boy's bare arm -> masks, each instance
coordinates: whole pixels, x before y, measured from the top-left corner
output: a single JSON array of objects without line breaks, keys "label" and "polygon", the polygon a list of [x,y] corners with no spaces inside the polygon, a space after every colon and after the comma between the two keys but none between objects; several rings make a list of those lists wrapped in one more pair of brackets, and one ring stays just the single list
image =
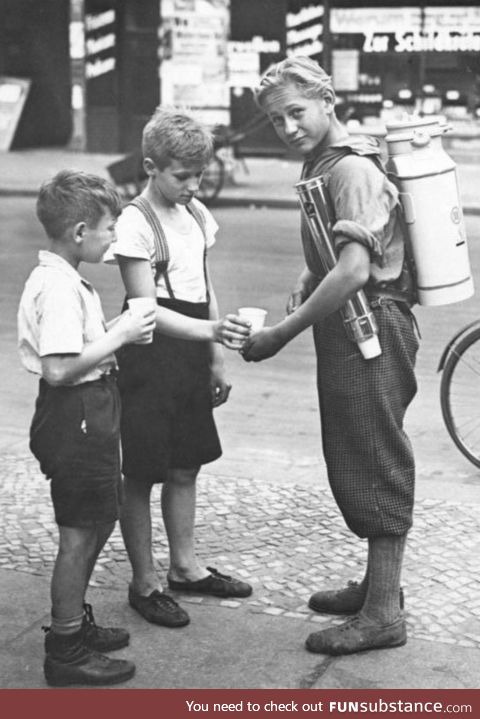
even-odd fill
[{"label": "boy's bare arm", "polygon": [[358,291],[363,288],[369,277],[370,259],[368,250],[359,243],[351,242],[343,247],[336,265],[317,286],[309,297],[298,309],[276,325],[254,334],[247,344],[246,349],[242,353],[247,361],[257,361],[273,356],[286,344],[308,327],[339,309]]},{"label": "boy's bare arm", "polygon": [[288,299],[286,308],[287,314],[290,314],[297,310],[303,302],[305,302],[319,283],[319,278],[312,273],[306,266],[297,279],[296,283]]},{"label": "boy's bare arm", "polygon": [[351,242],[344,246],[336,265],[313,291],[309,298],[292,314],[279,325],[280,333],[287,342],[320,319],[339,309],[358,291],[363,288],[369,277],[370,263],[370,256],[368,251],[362,244]]},{"label": "boy's bare arm", "polygon": [[[210,343],[210,349],[211,393],[213,406],[215,407],[225,403],[228,399],[231,388],[231,384],[226,379],[223,347],[217,343]],[[210,298],[209,309],[209,318],[214,321],[218,320],[219,314],[217,298],[207,269],[207,279]]]},{"label": "boy's bare arm", "polygon": [[[228,315],[224,320],[204,320],[194,319],[157,305],[156,318],[156,330],[169,336],[200,341],[220,342],[228,346],[234,347],[234,343],[248,336],[249,331],[246,325],[232,315]],[[149,261],[147,260],[117,256],[123,281],[128,297],[155,297],[155,286]]]},{"label": "boy's bare arm", "polygon": [[144,339],[152,331],[154,324],[154,316],[153,312],[145,314],[144,316],[134,315],[127,310],[111,325],[106,333],[92,342],[85,345],[83,351],[78,354],[57,354],[47,355],[41,358],[42,370],[42,376],[51,386],[59,386],[71,383],[98,365],[117,350],[124,344]]}]

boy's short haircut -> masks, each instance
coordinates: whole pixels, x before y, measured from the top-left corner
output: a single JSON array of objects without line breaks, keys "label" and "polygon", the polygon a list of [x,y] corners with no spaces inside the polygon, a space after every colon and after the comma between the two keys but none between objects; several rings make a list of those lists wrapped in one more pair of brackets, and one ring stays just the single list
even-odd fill
[{"label": "boy's short haircut", "polygon": [[62,240],[69,228],[81,222],[85,222],[89,227],[95,228],[105,212],[109,210],[114,218],[118,217],[122,208],[121,198],[114,187],[106,180],[96,175],[78,171],[62,170],[51,179],[43,183],[40,189],[36,205],[37,216],[49,237],[54,240]]},{"label": "boy's short haircut", "polygon": [[259,86],[255,91],[255,100],[258,106],[263,109],[267,98],[270,93],[288,85],[295,85],[305,98],[317,98],[332,97],[335,102],[335,95],[331,78],[318,63],[306,56],[295,56],[286,59],[270,67],[261,78]]},{"label": "boy's short haircut", "polygon": [[213,137],[211,133],[190,115],[171,107],[158,107],[144,128],[142,139],[142,152],[144,158],[149,157],[161,171],[165,169],[174,159],[187,166],[206,166],[213,152]]}]

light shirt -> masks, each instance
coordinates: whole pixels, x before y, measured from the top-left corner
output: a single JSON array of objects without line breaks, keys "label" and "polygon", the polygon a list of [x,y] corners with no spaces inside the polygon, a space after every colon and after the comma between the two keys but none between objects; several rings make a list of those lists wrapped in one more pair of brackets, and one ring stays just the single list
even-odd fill
[{"label": "light shirt", "polygon": [[[25,285],[18,312],[18,347],[22,364],[29,372],[42,375],[41,358],[50,355],[80,354],[86,345],[103,336],[106,331],[104,318],[99,296],[90,284],[68,262],[58,255],[42,249],[39,253],[39,264],[31,273]],[[68,384],[74,385],[96,380],[116,366],[115,356],[111,354],[98,365]]]},{"label": "light shirt", "polygon": [[[179,206],[181,212],[185,213],[184,222],[188,228],[186,232],[179,232],[162,221],[162,227],[167,240],[170,257],[168,268],[168,274],[171,286],[176,299],[197,303],[206,301],[206,292],[204,272],[204,259],[205,239],[201,228],[186,207]],[[127,205],[124,209],[115,226],[116,241],[112,244],[105,256],[105,262],[115,263],[118,255],[131,258],[148,260],[152,268],[152,274],[155,275],[155,265],[156,261],[154,235],[151,227],[143,215],[135,206]],[[204,205],[197,200],[193,200],[205,219],[207,242],[207,249],[214,244],[218,225],[211,214]],[[156,295],[161,298],[168,298],[169,294],[163,274],[157,278]]]}]

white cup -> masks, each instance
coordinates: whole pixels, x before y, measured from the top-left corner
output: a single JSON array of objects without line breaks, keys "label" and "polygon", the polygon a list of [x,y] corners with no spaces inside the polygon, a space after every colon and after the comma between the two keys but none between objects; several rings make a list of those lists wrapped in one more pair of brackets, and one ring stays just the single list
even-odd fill
[{"label": "white cup", "polygon": [[264,326],[267,313],[267,310],[255,307],[240,307],[237,313],[240,318],[247,321],[251,322],[251,327],[252,333],[261,330]]},{"label": "white cup", "polygon": [[380,343],[377,334],[362,341],[358,342],[358,346],[361,352],[364,359],[371,359],[376,357],[382,354]]},{"label": "white cup", "polygon": [[[131,313],[134,314],[143,316],[147,313],[156,309],[157,303],[155,298],[147,297],[140,297],[136,298],[128,299],[128,306]],[[135,342],[135,344],[149,344],[153,342],[153,330],[145,339]]]}]

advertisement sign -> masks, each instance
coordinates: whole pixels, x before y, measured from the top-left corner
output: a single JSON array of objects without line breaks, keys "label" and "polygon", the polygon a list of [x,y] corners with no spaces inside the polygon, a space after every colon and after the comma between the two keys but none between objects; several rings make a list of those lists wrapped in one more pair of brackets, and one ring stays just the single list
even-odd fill
[{"label": "advertisement sign", "polygon": [[11,146],[31,84],[31,80],[0,76],[0,151],[8,151]]},{"label": "advertisement sign", "polygon": [[352,91],[357,91],[359,88],[359,78],[360,54],[358,50],[351,50],[347,49],[343,50],[337,49],[332,52],[332,76],[334,86],[337,92]]},{"label": "advertisement sign", "polygon": [[160,38],[168,38],[168,53],[163,52],[163,60],[161,64],[161,83],[162,103],[188,108],[194,112],[200,119],[210,125],[221,124],[229,124],[229,88],[228,77],[227,44],[229,29],[229,0],[163,0],[161,7],[162,17],[161,21]]},{"label": "advertisement sign", "polygon": [[362,52],[373,53],[393,51],[398,52],[480,52],[480,8],[464,6],[452,7],[430,7],[426,5],[422,11],[419,7],[387,8],[351,8],[347,9],[333,8],[331,12],[331,32],[338,34],[359,34],[364,36]]}]

